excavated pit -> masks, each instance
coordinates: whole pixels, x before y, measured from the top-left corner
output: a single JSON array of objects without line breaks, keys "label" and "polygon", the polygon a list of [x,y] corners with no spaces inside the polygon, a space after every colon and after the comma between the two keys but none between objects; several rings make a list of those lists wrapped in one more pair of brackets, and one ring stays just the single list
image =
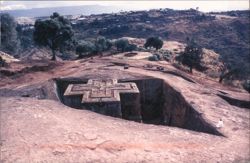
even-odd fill
[{"label": "excavated pit", "polygon": [[81,103],[82,95],[76,95],[72,97],[69,102],[68,98],[64,96],[64,93],[67,88],[69,84],[86,84],[88,81],[88,79],[71,78],[59,78],[61,79],[56,79],[57,91],[58,96],[61,102],[66,105],[73,108],[80,109],[85,109],[94,111],[102,114],[111,116],[118,117],[115,110],[116,107],[120,107],[121,113],[120,118],[140,122],[147,124],[164,125],[178,127],[195,131],[208,133],[216,135],[223,136],[216,128],[204,120],[201,114],[196,111],[184,98],[180,93],[161,79],[154,78],[136,79],[128,79],[118,80],[119,83],[123,83],[132,82],[136,84],[140,92],[139,96],[134,94],[125,93],[121,93],[120,96],[121,101],[117,104],[118,103],[111,103],[107,105],[102,102],[95,104],[89,104],[85,105]]},{"label": "excavated pit", "polygon": [[241,100],[230,97],[223,94],[217,94],[217,95],[226,101],[231,105],[236,106],[242,108],[250,109],[250,101]]}]

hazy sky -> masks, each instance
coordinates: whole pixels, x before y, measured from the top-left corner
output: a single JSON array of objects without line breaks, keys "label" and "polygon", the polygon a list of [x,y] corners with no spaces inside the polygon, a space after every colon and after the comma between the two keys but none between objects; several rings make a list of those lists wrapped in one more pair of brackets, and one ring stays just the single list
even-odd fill
[{"label": "hazy sky", "polygon": [[211,0],[207,1],[203,0],[196,0],[190,1],[188,0],[180,1],[181,0],[175,1],[131,1],[133,0],[127,1],[118,1],[115,0],[111,1],[0,1],[1,3],[0,9],[3,10],[24,9],[35,8],[51,7],[66,6],[89,5],[95,5],[116,6],[121,7],[121,9],[141,10],[145,9],[160,8],[184,9],[186,9],[199,7],[200,12],[201,11],[216,11],[237,10],[244,10],[249,9],[249,1],[247,0],[240,0],[236,1],[232,0],[225,0],[221,1],[217,0]]}]

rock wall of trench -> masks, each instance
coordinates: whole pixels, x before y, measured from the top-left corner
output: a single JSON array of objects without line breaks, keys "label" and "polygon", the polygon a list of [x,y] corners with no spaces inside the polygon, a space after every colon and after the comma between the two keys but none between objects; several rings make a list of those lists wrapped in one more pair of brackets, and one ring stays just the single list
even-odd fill
[{"label": "rock wall of trench", "polygon": [[218,135],[222,135],[221,133],[216,130],[216,128],[207,122],[205,120],[200,113],[195,110],[185,99],[182,94],[166,83],[163,83],[164,104],[163,106],[164,122],[165,125],[174,126],[196,131],[208,133]]},{"label": "rock wall of trench", "polygon": [[55,79],[55,80],[57,87],[57,91],[58,97],[62,103],[68,106],[79,109],[82,109],[81,101],[82,97],[78,95],[74,96],[70,96],[72,97],[70,99],[65,97],[64,98],[64,93],[69,84],[86,84],[88,80],[89,79],[72,78],[57,78],[59,79]]},{"label": "rock wall of trench", "polygon": [[[185,99],[182,94],[161,79],[151,78],[145,78],[143,79],[135,79],[131,80],[127,79],[119,80],[119,82],[135,82],[140,92],[140,96],[134,96],[131,94],[120,94],[121,100],[119,107],[122,113],[121,118],[134,121],[141,122],[148,124],[163,125],[178,127],[191,130],[213,134],[218,135],[223,135],[217,131],[215,127],[210,124],[203,119],[202,115],[195,110]],[[87,83],[88,79],[82,79],[72,78],[68,79],[56,79],[57,87],[57,92],[60,99],[65,105],[75,108],[80,109],[87,109],[103,114],[117,117],[116,113],[112,113],[112,110],[118,110],[114,108],[119,106],[117,104],[113,108],[113,104],[110,110],[110,106],[106,107],[100,104],[93,106],[89,106],[85,107],[85,105],[81,104],[81,96],[73,96],[69,99],[64,97],[63,94],[69,84],[78,83]]]},{"label": "rock wall of trench", "polygon": [[[158,124],[158,125],[162,124],[163,117],[162,110],[163,101],[162,90],[162,80],[158,79],[154,79],[148,78],[147,79],[127,80],[122,80],[119,82],[132,82],[136,83],[137,86],[140,91],[140,106],[138,106],[141,113],[142,121],[143,123],[154,124]],[[127,99],[126,97],[122,97],[122,103],[126,103],[126,101],[131,101],[131,99]],[[122,110],[127,110],[123,106],[122,104]]]},{"label": "rock wall of trench", "polygon": [[[182,94],[161,79],[151,78],[146,79],[130,80],[121,80],[121,82],[132,82],[136,83],[138,88],[140,91],[140,96],[141,112],[142,120],[144,123],[160,125],[165,125],[178,127],[191,130],[213,134],[218,135],[223,135],[215,129],[216,128],[204,120],[201,114],[196,111],[185,99]],[[126,101],[129,99],[122,99]]]}]

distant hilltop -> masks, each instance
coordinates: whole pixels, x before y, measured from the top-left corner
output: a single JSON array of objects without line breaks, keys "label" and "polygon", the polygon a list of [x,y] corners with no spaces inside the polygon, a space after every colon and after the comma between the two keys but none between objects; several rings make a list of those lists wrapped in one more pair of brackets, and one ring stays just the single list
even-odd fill
[{"label": "distant hilltop", "polygon": [[44,17],[49,16],[52,14],[50,13],[56,12],[60,13],[62,15],[74,15],[81,14],[85,15],[98,14],[107,13],[118,12],[122,9],[117,7],[111,6],[92,5],[84,5],[82,6],[72,6],[62,7],[44,8],[40,8],[13,10],[3,11],[1,12],[6,12],[15,17]]},{"label": "distant hilltop", "polygon": [[[4,10],[0,12],[8,13],[16,18],[23,17],[37,18],[38,17],[48,17],[52,14],[50,13],[57,12],[61,14],[59,15],[83,15],[87,16],[89,15],[108,14],[122,12],[131,11],[131,9],[120,6],[112,6],[92,5],[83,5],[79,6],[68,6],[60,7],[40,8],[25,9],[13,10]],[[234,11],[213,12],[208,12],[211,14],[219,14],[233,16],[245,16],[249,17],[249,10],[236,10]],[[176,10],[168,8],[162,9],[151,9],[147,11],[168,10],[168,12],[173,11],[199,11],[197,10],[192,8],[183,10]],[[137,10],[132,10],[135,11],[139,11]],[[144,10],[139,10],[142,11]]]}]

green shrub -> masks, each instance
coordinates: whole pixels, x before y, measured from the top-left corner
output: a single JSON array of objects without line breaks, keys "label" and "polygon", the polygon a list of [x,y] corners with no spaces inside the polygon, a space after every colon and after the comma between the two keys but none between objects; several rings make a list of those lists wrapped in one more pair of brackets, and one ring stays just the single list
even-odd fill
[{"label": "green shrub", "polygon": [[164,60],[169,61],[171,60],[171,55],[168,53],[163,53],[162,56]]},{"label": "green shrub", "polygon": [[160,60],[160,56],[157,54],[155,54],[151,56],[147,59],[150,61],[159,61]]},{"label": "green shrub", "polygon": [[132,51],[137,50],[137,45],[133,44],[128,44],[126,48],[125,47],[125,51]]},{"label": "green shrub", "polygon": [[76,47],[76,54],[78,54],[80,59],[81,58],[85,55],[84,54],[86,55],[91,54],[95,51],[96,51],[96,47],[95,44],[91,43],[93,42],[87,41],[81,41],[81,43],[80,41]]},{"label": "green shrub", "polygon": [[119,39],[115,41],[115,45],[118,51],[124,52],[136,50],[137,49],[137,45],[133,44],[130,44],[128,40],[126,39],[122,39],[124,38],[120,39]]},{"label": "green shrub", "polygon": [[202,48],[195,43],[194,40],[191,40],[185,48],[184,52],[180,54],[180,55],[176,57],[176,60],[180,61],[183,65],[185,65],[189,67],[191,74],[194,67],[195,68],[199,70],[202,70],[203,68],[201,65],[201,61],[203,53],[202,50]]},{"label": "green shrub", "polygon": [[162,48],[163,44],[163,42],[160,38],[156,37],[151,37],[147,39],[145,44],[144,45],[145,48],[152,47],[153,47],[157,50]]},{"label": "green shrub", "polygon": [[105,51],[110,50],[110,49],[112,46],[112,45],[111,41],[107,39],[104,37],[98,37],[95,42],[95,45],[99,52],[101,52]]},{"label": "green shrub", "polygon": [[124,52],[127,47],[128,47],[129,43],[130,42],[126,39],[119,39],[115,41],[115,45],[118,51]]},{"label": "green shrub", "polygon": [[112,43],[109,39],[107,39],[104,37],[99,37],[95,40],[87,41],[80,41],[76,47],[76,52],[79,56],[79,58],[81,58],[85,55],[92,55],[104,52],[110,50],[113,44]]},{"label": "green shrub", "polygon": [[242,85],[244,89],[250,93],[250,80],[245,80],[247,81],[244,81]]},{"label": "green shrub", "polygon": [[0,67],[4,67],[6,64],[5,60],[0,56]]}]

